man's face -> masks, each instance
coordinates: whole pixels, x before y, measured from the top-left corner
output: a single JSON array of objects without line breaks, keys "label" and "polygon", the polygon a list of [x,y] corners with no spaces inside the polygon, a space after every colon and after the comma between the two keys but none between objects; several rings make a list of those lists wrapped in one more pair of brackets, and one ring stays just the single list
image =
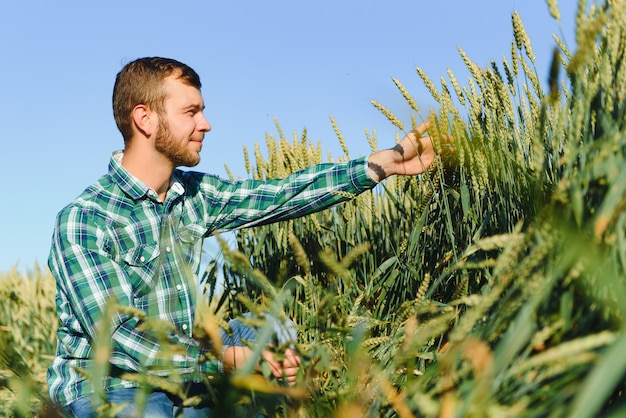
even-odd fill
[{"label": "man's face", "polygon": [[159,123],[155,138],[155,144],[156,150],[171,161],[174,166],[186,166],[191,167],[197,165],[200,160],[200,153],[205,133],[211,130],[211,126],[203,114],[204,104],[200,91],[194,87],[185,84],[177,79],[170,77],[164,81],[164,87],[167,93],[167,98],[164,105],[164,112],[159,115]]}]

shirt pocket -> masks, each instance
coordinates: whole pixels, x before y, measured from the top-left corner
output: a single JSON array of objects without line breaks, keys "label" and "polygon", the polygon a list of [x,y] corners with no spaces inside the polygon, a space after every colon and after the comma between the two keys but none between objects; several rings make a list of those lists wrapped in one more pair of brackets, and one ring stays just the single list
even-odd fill
[{"label": "shirt pocket", "polygon": [[144,296],[155,287],[162,272],[159,246],[156,244],[142,244],[127,251],[123,258],[127,267],[128,275],[132,288],[133,294],[135,298],[140,298]]}]

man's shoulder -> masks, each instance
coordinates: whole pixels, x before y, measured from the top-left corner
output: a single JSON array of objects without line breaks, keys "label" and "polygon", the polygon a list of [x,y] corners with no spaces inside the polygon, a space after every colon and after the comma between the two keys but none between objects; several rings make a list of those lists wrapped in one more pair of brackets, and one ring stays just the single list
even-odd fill
[{"label": "man's shoulder", "polygon": [[185,183],[189,183],[187,182],[196,183],[201,182],[211,178],[220,178],[216,175],[212,174],[194,170],[185,170],[178,168],[174,169],[172,176],[174,180],[182,181],[180,182]]},{"label": "man's shoulder", "polygon": [[109,174],[105,174],[96,181],[87,187],[63,208],[60,212],[60,214],[72,211],[97,211],[97,209],[105,206],[113,200],[119,200],[121,193],[118,186],[113,182]]},{"label": "man's shoulder", "polygon": [[214,189],[217,185],[227,182],[219,176],[214,174],[191,170],[187,170],[175,169],[172,176],[173,181],[181,183],[181,184],[187,192],[193,194],[200,190]]}]

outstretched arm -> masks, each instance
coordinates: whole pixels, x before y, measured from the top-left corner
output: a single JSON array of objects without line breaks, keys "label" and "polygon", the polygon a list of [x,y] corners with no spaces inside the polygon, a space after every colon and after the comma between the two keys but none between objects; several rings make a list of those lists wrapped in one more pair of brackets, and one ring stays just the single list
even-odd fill
[{"label": "outstretched arm", "polygon": [[380,181],[392,175],[417,175],[425,172],[435,159],[435,154],[431,138],[421,136],[427,131],[430,126],[430,122],[425,122],[409,133],[397,144],[393,148],[377,152],[370,155],[368,159],[368,167],[370,175],[375,181]]}]

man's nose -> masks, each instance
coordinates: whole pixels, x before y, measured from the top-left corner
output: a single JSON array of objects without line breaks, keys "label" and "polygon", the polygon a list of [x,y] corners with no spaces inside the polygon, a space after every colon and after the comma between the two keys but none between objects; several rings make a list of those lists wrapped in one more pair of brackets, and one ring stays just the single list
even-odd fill
[{"label": "man's nose", "polygon": [[198,130],[205,132],[207,132],[211,130],[212,129],[211,125],[206,118],[203,113],[200,113],[200,120],[198,124]]}]

